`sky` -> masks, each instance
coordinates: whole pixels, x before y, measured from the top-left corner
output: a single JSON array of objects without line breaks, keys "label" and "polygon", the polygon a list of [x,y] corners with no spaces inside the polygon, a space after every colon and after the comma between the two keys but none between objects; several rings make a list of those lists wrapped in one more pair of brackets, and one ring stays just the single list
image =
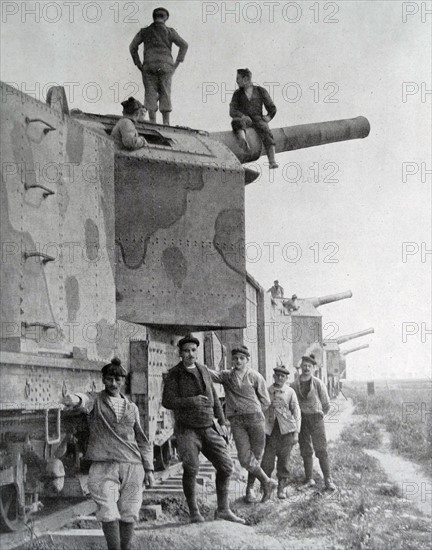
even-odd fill
[{"label": "sky", "polygon": [[229,129],[228,105],[235,86],[235,72],[238,67],[250,67],[255,83],[269,88],[279,112],[271,123],[272,128],[360,116],[369,118],[372,133],[365,139],[278,154],[279,170],[269,172],[265,157],[253,165],[262,175],[246,188],[246,245],[247,269],[267,289],[277,278],[289,296],[310,297],[352,290],[353,298],[321,307],[325,337],[336,324],[338,336],[374,326],[375,334],[343,345],[343,350],[367,342],[370,348],[347,356],[349,379],[430,377],[431,373],[431,116],[431,42],[432,2],[378,1],[298,2],[118,2],[109,0],[96,2],[1,2],[1,79],[42,100],[53,83],[65,85],[70,107],[90,112],[120,114],[120,102],[130,95],[143,98],[143,85],[127,46],[139,29],[151,23],[152,10],[162,4],[170,10],[169,22],[189,44],[189,52],[174,76],[172,123],[212,131]]}]

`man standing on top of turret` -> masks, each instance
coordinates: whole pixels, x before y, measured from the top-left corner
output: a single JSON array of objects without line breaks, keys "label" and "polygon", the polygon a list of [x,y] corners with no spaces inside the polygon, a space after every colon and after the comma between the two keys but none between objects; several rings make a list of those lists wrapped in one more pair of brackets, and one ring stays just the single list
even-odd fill
[{"label": "man standing on top of turret", "polygon": [[[149,113],[150,122],[156,122],[156,114],[158,107],[162,114],[163,124],[170,125],[171,99],[171,85],[173,73],[184,59],[189,45],[173,28],[167,27],[165,23],[169,17],[169,11],[161,6],[153,11],[153,22],[150,26],[143,28],[137,33],[129,47],[134,63],[142,73],[143,82],[145,90],[145,106]],[[171,52],[172,44],[180,48],[175,63]],[[141,63],[138,49],[143,42],[144,54],[144,59]]]},{"label": "man standing on top of turret", "polygon": [[274,298],[283,298],[284,296],[284,288],[279,285],[279,281],[275,280],[273,286],[269,288],[267,292],[271,293],[271,297]]},{"label": "man standing on top of turret", "polygon": [[[272,170],[279,167],[275,159],[275,142],[272,134],[269,128],[268,124],[274,117],[276,113],[276,107],[266,89],[252,84],[252,75],[251,70],[247,69],[238,69],[236,80],[239,89],[234,92],[230,105],[230,115],[232,118],[232,128],[244,150],[249,150],[249,145],[246,138],[246,128],[251,127],[255,129],[263,143],[266,150],[269,161],[269,166]],[[267,115],[263,115],[263,105],[267,111]]]}]

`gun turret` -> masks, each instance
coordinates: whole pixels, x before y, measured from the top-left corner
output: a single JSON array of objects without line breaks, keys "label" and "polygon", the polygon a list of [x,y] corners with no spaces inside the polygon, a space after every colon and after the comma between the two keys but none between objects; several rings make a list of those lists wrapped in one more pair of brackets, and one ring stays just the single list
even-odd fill
[{"label": "gun turret", "polygon": [[358,346],[345,351],[341,351],[341,353],[344,357],[345,356],[351,353],[364,349],[369,348],[369,344],[364,344],[359,346]]},{"label": "gun turret", "polygon": [[[274,129],[272,131],[276,144],[276,153],[312,147],[340,141],[366,138],[370,131],[370,124],[367,118],[360,116],[355,118],[291,126]],[[256,160],[265,153],[260,139],[253,128],[249,128],[246,132],[250,150],[245,152],[240,146],[235,135],[232,131],[214,132],[210,133],[210,137],[223,143],[235,154],[242,164]]]},{"label": "gun turret", "polygon": [[322,305],[349,298],[353,297],[351,290],[343,292],[329,295],[321,297],[317,297],[306,299],[311,302],[314,307],[318,307]]},{"label": "gun turret", "polygon": [[337,344],[341,344],[356,338],[362,337],[362,336],[374,333],[374,328],[369,328],[355,333],[354,333],[339,337],[339,338],[335,339],[335,340]]}]

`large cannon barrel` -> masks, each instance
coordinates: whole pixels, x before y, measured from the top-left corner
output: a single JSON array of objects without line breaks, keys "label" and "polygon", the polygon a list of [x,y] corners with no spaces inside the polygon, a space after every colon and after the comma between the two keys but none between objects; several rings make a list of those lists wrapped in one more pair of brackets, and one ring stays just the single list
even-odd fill
[{"label": "large cannon barrel", "polygon": [[318,307],[322,305],[345,299],[352,297],[352,292],[349,290],[344,292],[328,295],[320,297],[317,297],[306,299],[311,302],[314,307]]},{"label": "large cannon barrel", "polygon": [[[370,131],[370,124],[367,118],[360,116],[355,118],[307,124],[271,129],[276,143],[276,153],[323,145],[335,142],[364,138],[368,136]],[[237,156],[241,163],[253,162],[265,153],[261,141],[253,128],[249,128],[246,132],[250,150],[246,151],[242,149],[232,131],[213,132],[209,136],[223,143]]]},{"label": "large cannon barrel", "polygon": [[337,344],[341,344],[353,339],[361,337],[365,335],[371,334],[374,333],[374,328],[369,328],[355,333],[354,333],[343,336],[340,337],[336,339]]},{"label": "large cannon barrel", "polygon": [[342,355],[345,356],[354,352],[364,349],[369,348],[369,344],[364,344],[341,352]]}]

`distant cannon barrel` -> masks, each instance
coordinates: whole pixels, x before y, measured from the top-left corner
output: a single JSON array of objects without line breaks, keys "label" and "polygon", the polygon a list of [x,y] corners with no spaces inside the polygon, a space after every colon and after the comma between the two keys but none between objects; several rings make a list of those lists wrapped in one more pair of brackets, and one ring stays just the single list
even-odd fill
[{"label": "distant cannon barrel", "polygon": [[[277,128],[272,130],[276,145],[276,153],[312,147],[342,141],[366,138],[370,133],[370,124],[366,117],[360,116],[352,119],[345,119]],[[250,150],[246,151],[242,149],[232,131],[213,132],[209,136],[223,143],[235,154],[242,164],[256,160],[265,153],[261,141],[253,128],[249,128],[246,132]]]},{"label": "distant cannon barrel", "polygon": [[352,297],[352,292],[349,290],[344,292],[328,295],[321,297],[317,297],[308,299],[314,307],[318,307],[322,305],[345,299]]},{"label": "distant cannon barrel", "polygon": [[344,356],[363,349],[369,348],[369,344],[363,344],[345,351],[343,351],[340,353]]},{"label": "distant cannon barrel", "polygon": [[370,328],[354,333],[343,336],[340,337],[336,339],[337,344],[341,344],[356,338],[362,337],[362,336],[374,333],[374,328]]}]

